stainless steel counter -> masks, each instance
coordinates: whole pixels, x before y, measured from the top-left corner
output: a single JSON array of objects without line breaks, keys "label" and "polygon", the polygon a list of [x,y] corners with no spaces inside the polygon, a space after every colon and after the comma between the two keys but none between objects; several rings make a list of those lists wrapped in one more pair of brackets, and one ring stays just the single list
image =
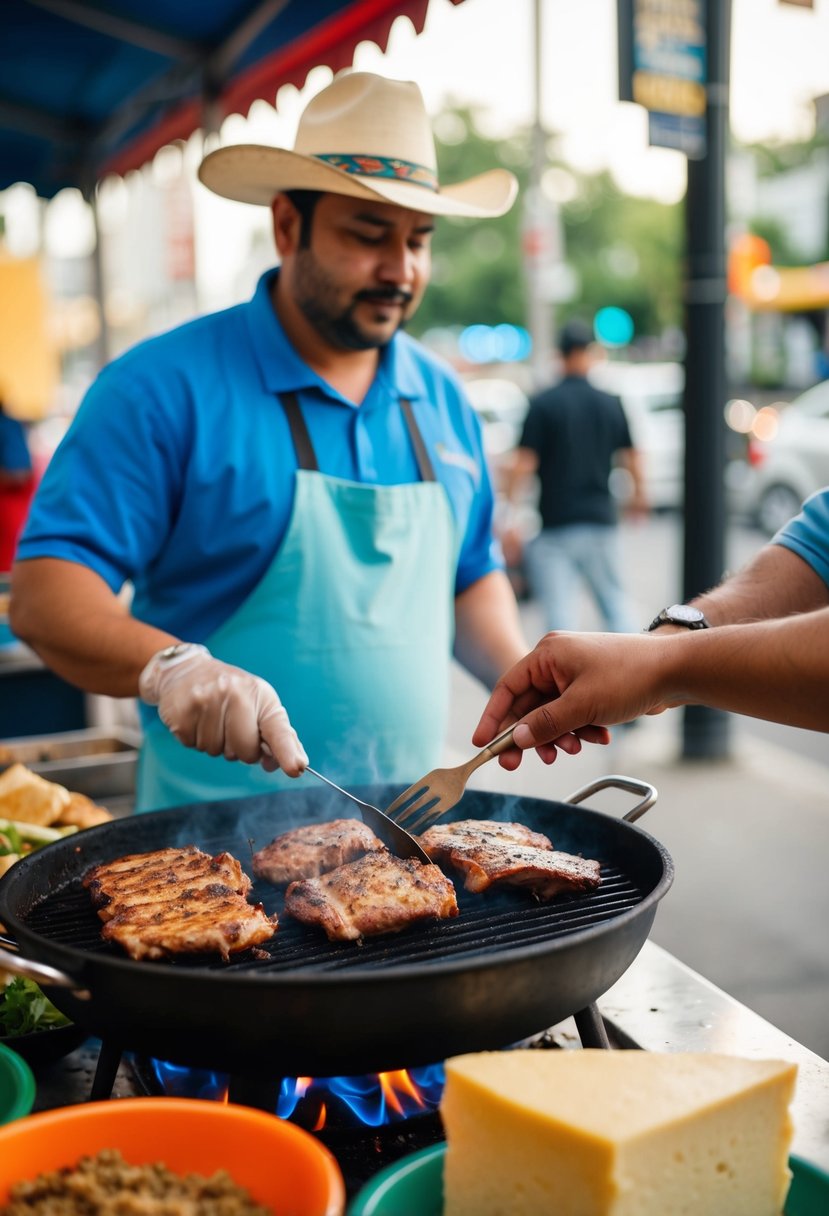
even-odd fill
[{"label": "stainless steel counter", "polygon": [[793,1153],[829,1171],[829,1063],[828,1063],[649,941],[626,973],[599,1002],[600,1010],[622,1039],[647,1050],[717,1052],[755,1058],[784,1059],[798,1065],[798,1079],[792,1112],[795,1125]]}]

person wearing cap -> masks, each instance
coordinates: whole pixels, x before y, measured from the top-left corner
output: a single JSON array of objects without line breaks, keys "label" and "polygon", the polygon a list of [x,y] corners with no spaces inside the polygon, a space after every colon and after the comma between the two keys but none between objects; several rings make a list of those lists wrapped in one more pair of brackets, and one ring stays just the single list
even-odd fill
[{"label": "person wearing cap", "polygon": [[[276,790],[311,764],[341,783],[408,781],[438,761],[447,717],[451,652],[489,684],[525,651],[517,609],[491,535],[492,499],[477,420],[452,372],[403,332],[428,283],[430,235],[437,216],[482,217],[504,214],[517,192],[513,175],[498,168],[454,185],[439,184],[431,126],[416,84],[345,71],[311,101],[300,119],[294,149],[246,145],[221,147],[205,157],[198,175],[207,188],[230,199],[271,208],[279,268],[263,275],[252,300],[144,342],[102,370],[49,467],[19,550],[11,597],[12,628],[58,673],[94,693],[140,697],[144,735],[136,803],[139,810]],[[129,610],[118,593],[127,582],[134,590]]]},{"label": "person wearing cap", "polygon": [[504,489],[507,502],[518,499],[528,478],[538,476],[541,529],[526,547],[526,565],[530,590],[542,608],[546,629],[573,630],[579,628],[579,597],[583,585],[591,592],[606,630],[623,633],[635,626],[621,576],[616,505],[608,483],[614,457],[629,471],[633,492],[626,508],[636,515],[647,511],[639,452],[635,449],[621,401],[595,387],[587,378],[593,357],[593,330],[584,322],[574,318],[559,331],[558,344],[562,362],[562,379],[531,400],[519,443],[507,466]]}]

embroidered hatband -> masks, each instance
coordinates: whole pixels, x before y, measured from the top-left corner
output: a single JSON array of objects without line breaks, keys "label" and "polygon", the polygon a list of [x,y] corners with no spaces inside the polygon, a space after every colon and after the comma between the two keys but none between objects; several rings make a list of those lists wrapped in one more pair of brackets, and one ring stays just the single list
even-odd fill
[{"label": "embroidered hatband", "polygon": [[404,181],[421,186],[436,192],[438,188],[437,174],[426,166],[396,158],[373,156],[358,154],[322,154],[316,153],[315,158],[347,173],[361,176],[386,178]]}]

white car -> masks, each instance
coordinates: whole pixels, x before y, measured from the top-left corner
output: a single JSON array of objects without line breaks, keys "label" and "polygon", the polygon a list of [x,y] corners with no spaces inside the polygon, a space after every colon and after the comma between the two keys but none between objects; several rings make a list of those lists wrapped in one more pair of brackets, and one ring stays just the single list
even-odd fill
[{"label": "white car", "polygon": [[816,491],[829,485],[829,379],[814,386],[796,398],[780,412],[779,425],[776,436],[765,442],[752,439],[750,443],[750,460],[743,474],[739,506],[742,512],[766,534],[772,535],[800,510],[803,501]]},{"label": "white car", "polygon": [[495,472],[500,462],[518,443],[529,404],[528,396],[518,384],[511,380],[501,377],[475,377],[465,381],[465,391],[482,422],[484,448]]},{"label": "white car", "polygon": [[[597,387],[620,397],[626,414],[633,442],[642,455],[646,492],[653,510],[677,510],[682,508],[684,489],[684,419],[683,408],[684,368],[682,364],[670,362],[646,363],[625,363],[609,360],[593,365],[589,378]],[[629,475],[619,468],[613,479],[612,488],[623,499],[629,491]]]}]

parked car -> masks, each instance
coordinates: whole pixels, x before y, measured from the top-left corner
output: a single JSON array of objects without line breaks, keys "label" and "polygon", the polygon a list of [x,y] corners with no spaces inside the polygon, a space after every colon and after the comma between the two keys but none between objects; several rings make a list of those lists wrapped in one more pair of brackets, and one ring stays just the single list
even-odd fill
[{"label": "parked car", "polygon": [[829,379],[808,389],[780,411],[777,434],[766,442],[750,439],[747,465],[742,477],[736,507],[767,535],[772,535],[788,520],[799,512],[802,502],[813,493],[829,484]]},{"label": "parked car", "polygon": [[464,386],[471,403],[481,419],[485,452],[495,475],[498,470],[500,462],[518,443],[529,403],[527,395],[519,385],[503,377],[481,377],[467,378]]},{"label": "parked car", "polygon": [[[608,360],[594,365],[589,378],[598,387],[619,397],[624,407],[634,444],[642,453],[646,491],[653,510],[681,510],[684,491],[684,418],[683,409],[684,367],[678,363],[625,363]],[[612,488],[623,500],[629,490],[629,476],[620,468],[613,479]]]}]

